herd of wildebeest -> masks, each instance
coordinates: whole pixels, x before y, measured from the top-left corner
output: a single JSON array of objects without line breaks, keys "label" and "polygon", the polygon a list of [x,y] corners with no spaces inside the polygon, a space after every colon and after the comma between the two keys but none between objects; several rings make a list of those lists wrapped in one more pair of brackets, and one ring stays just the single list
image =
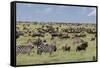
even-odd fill
[{"label": "herd of wildebeest", "polygon": [[[16,39],[19,39],[20,37],[31,37],[31,40],[30,38],[26,41],[26,43],[24,44],[16,43],[16,55],[18,56],[20,54],[25,54],[30,56],[32,52],[33,49],[36,48],[36,54],[38,55],[42,55],[43,53],[47,53],[51,55],[53,53],[58,51],[59,49],[57,43],[56,45],[57,41],[55,39],[56,37],[60,39],[75,39],[75,41],[72,41],[74,46],[74,44],[76,44],[79,46],[76,46],[75,51],[76,52],[86,51],[89,45],[88,46],[88,41],[87,41],[83,39],[81,39],[87,37],[87,34],[93,35],[92,36],[89,41],[96,41],[96,36],[97,38],[96,31],[96,24],[84,24],[78,23],[72,24],[74,23],[67,23],[69,24],[65,23],[30,23],[32,24],[28,23],[17,23],[16,26]],[[65,52],[70,52],[72,47],[67,44],[66,44],[62,46],[61,47],[60,49]],[[50,38],[49,38],[51,42],[49,44],[48,41],[44,38],[45,36],[45,34],[49,34],[50,36]],[[33,29],[32,30],[31,25],[39,25],[39,27],[36,27]],[[34,41],[32,38],[35,38]],[[66,27],[63,27],[64,26]],[[89,27],[90,26],[92,27]],[[44,39],[41,39],[42,38]]]}]

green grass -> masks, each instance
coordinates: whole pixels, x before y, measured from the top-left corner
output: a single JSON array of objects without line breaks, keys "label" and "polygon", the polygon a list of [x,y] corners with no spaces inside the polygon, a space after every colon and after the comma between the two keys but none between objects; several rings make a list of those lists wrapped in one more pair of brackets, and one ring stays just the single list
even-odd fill
[{"label": "green grass", "polygon": [[[17,61],[16,62],[17,65],[22,65],[35,64],[39,64],[54,63],[69,62],[73,62],[88,61],[93,61],[93,56],[97,57],[96,56],[96,41],[90,41],[90,38],[94,36],[95,35],[89,34],[85,34],[88,36],[84,38],[81,39],[85,39],[83,40],[88,41],[88,45],[89,45],[87,49],[85,50],[87,51],[83,51],[77,52],[75,51],[78,44],[73,44],[73,42],[74,40],[70,38],[68,39],[61,39],[57,37],[55,39],[57,47],[57,51],[50,55],[49,53],[44,53],[41,55],[37,55],[36,52],[36,48],[34,48],[31,54],[32,55],[22,54],[18,55],[16,58]],[[33,39],[34,42],[34,38],[35,39],[38,37],[33,37],[26,35],[27,36],[22,36],[18,38],[16,43],[17,45],[20,44],[27,44],[27,40],[29,39]],[[69,52],[63,52],[61,48],[62,48],[62,46],[66,45],[64,44],[68,44],[68,46],[71,46],[71,51]],[[34,28],[40,28],[41,26],[40,24],[36,24],[36,25],[31,23],[29,29],[30,27],[30,29],[35,31],[36,29]],[[46,33],[45,36],[46,37],[41,37],[42,39],[46,39],[49,44],[51,43],[49,42],[53,41],[49,39],[51,38],[50,34]],[[21,28],[18,30],[22,30],[23,29],[22,24],[24,23],[17,24],[18,28],[19,27]],[[70,26],[62,25],[60,29],[61,30],[63,28],[69,28]],[[90,24],[87,28],[89,27],[93,28],[95,28],[91,26]],[[56,27],[59,25],[54,25],[54,27]],[[72,34],[68,34],[71,36],[72,36]],[[83,26],[85,25],[81,26],[81,27],[85,27]],[[76,26],[71,26],[73,27],[74,27]]]},{"label": "green grass", "polygon": [[70,52],[64,52],[61,50],[59,50],[51,55],[47,53],[43,53],[42,55],[37,55],[34,51],[29,57],[28,55],[24,55],[20,54],[21,55],[17,56],[17,65],[33,64],[37,64],[50,63],[55,63],[68,62],[73,62],[86,61],[93,61],[92,57],[95,56],[96,56],[95,48],[90,47],[93,49],[89,49],[88,47],[87,51],[83,52],[85,51],[77,52],[74,51],[74,50]]}]

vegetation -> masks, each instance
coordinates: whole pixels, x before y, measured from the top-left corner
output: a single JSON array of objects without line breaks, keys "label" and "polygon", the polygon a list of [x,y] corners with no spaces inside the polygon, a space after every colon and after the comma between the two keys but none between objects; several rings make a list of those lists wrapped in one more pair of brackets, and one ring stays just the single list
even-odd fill
[{"label": "vegetation", "polygon": [[[54,40],[53,41],[56,41],[57,51],[52,53],[51,55],[48,53],[43,53],[42,55],[38,55],[37,53],[37,49],[35,45],[33,44],[32,44],[34,47],[34,49],[32,49],[31,55],[24,54],[20,54],[16,57],[16,61],[17,65],[22,65],[35,64],[39,64],[54,63],[70,62],[90,61],[95,61],[97,60],[92,58],[95,57],[96,57],[96,39],[92,41],[91,40],[92,37],[95,37],[95,34],[90,34],[86,32],[82,32],[80,33],[66,33],[71,37],[69,38],[63,38],[63,39],[58,37],[54,37]],[[21,45],[28,44],[27,40],[28,41],[30,39],[32,40],[30,41],[35,41],[38,37],[39,36],[32,37],[33,32],[37,32],[37,29],[40,28],[46,29],[48,28],[44,26],[49,26],[49,25],[53,27],[55,30],[58,26],[59,30],[59,32],[62,32],[63,29],[74,28],[74,29],[78,28],[82,28],[96,30],[96,24],[80,24],[82,25],[70,24],[70,23],[68,24],[64,23],[66,24],[62,23],[64,24],[57,23],[59,24],[55,23],[52,24],[48,23],[36,23],[38,22],[32,23],[23,23],[25,22],[20,23],[18,22],[16,26],[17,29],[15,30],[19,31],[23,31],[25,32],[24,28],[30,29],[28,30],[31,32],[27,32],[22,35],[19,36],[16,40],[17,40],[16,44],[20,46]],[[80,37],[80,39],[82,39],[88,42],[88,46],[84,52],[84,50],[76,52],[76,47],[80,44],[74,43],[73,43],[76,39],[71,38],[76,34],[84,34],[82,33],[86,34],[86,37]],[[43,40],[45,39],[49,45],[52,42],[51,38],[52,38],[51,34],[49,32],[45,32],[47,33],[44,33],[44,37],[39,37]],[[62,46],[66,45],[66,44],[71,47],[70,52],[66,51],[64,51],[62,50]]]}]

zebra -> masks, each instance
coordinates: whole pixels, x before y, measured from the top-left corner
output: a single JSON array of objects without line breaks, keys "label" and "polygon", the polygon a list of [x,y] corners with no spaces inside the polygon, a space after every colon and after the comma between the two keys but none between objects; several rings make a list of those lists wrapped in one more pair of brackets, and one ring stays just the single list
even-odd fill
[{"label": "zebra", "polygon": [[31,52],[34,47],[35,46],[29,45],[17,45],[16,48],[16,53],[17,55],[22,54],[26,54],[30,55]]},{"label": "zebra", "polygon": [[[44,44],[43,42],[41,45],[37,47],[37,54],[41,55],[44,51],[45,53],[49,53],[51,56],[52,52],[55,52],[57,50],[56,45],[51,44],[51,45],[46,44],[46,43]],[[45,45],[46,44],[46,45]]]}]

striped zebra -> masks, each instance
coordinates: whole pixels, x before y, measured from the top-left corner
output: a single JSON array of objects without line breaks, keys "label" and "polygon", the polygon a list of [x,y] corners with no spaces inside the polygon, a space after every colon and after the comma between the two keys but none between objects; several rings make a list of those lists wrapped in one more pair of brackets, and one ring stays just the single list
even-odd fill
[{"label": "striped zebra", "polygon": [[30,53],[31,53],[33,48],[35,48],[31,45],[20,45],[16,46],[16,53],[17,55],[22,54],[26,54],[30,55]]},{"label": "striped zebra", "polygon": [[37,47],[37,54],[41,55],[43,52],[48,53],[51,55],[53,51],[54,52],[57,50],[56,45],[50,44],[52,45],[44,44],[46,45],[42,44],[41,45]]}]

